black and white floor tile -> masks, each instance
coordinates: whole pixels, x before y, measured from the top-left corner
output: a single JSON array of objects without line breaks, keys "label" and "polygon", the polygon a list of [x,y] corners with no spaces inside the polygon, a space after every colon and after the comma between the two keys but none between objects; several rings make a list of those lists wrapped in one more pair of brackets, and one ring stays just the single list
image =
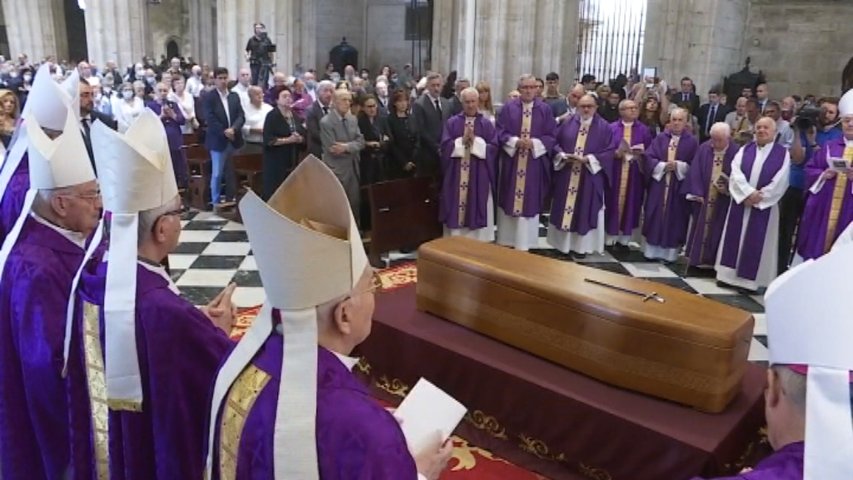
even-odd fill
[{"label": "black and white floor tile", "polygon": [[[224,219],[213,213],[192,211],[185,214],[179,247],[169,257],[172,278],[185,297],[196,305],[205,304],[231,282],[238,284],[233,299],[238,306],[253,306],[263,302],[264,295],[257,267],[245,230],[241,224]],[[683,264],[663,264],[646,260],[638,249],[608,249],[603,255],[591,255],[576,260],[551,248],[545,240],[545,225],[540,230],[539,248],[531,250],[531,253],[569,261],[575,261],[591,267],[647,279],[701,295],[752,312],[756,321],[749,359],[756,362],[767,362],[768,356],[763,299],[762,295],[744,295],[730,289],[718,287],[713,276],[701,271],[686,270]],[[415,258],[413,254],[392,253],[388,260],[391,264]]]}]

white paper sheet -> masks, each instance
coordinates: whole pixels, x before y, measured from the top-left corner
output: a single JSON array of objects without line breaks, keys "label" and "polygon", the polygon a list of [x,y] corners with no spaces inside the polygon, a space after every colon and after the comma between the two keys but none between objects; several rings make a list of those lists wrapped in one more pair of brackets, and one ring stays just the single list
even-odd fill
[{"label": "white paper sheet", "polygon": [[421,378],[396,410],[395,415],[401,422],[401,427],[407,442],[410,451],[414,457],[420,453],[434,441],[436,432],[440,432],[441,442],[446,441],[467,412],[466,407],[425,379]]}]

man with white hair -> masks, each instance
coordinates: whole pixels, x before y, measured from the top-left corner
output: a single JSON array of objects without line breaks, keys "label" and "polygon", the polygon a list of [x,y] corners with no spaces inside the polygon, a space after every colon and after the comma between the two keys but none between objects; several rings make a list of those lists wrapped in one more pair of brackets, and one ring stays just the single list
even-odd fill
[{"label": "man with white hair", "polygon": [[308,95],[312,98],[312,101],[316,101],[318,92],[317,91],[317,87],[318,87],[315,75],[310,71],[303,73],[303,80],[305,84],[305,90]]},{"label": "man with white hair", "polygon": [[335,85],[331,81],[325,80],[320,82],[317,88],[317,96],[311,107],[307,110],[306,117],[307,147],[308,153],[319,158],[323,155],[323,151],[320,133],[320,121],[332,109],[332,102]]},{"label": "man with white hair", "polygon": [[191,69],[191,74],[187,81],[186,86],[186,91],[195,98],[198,98],[201,94],[204,88],[204,83],[202,77],[202,68],[198,65],[194,65]]},{"label": "man with white hair", "polygon": [[586,94],[577,102],[578,113],[560,124],[555,134],[556,140],[553,150],[553,160],[554,170],[552,184],[553,197],[547,235],[548,244],[566,254],[571,252],[581,258],[589,253],[603,253],[605,241],[604,186],[609,180],[612,169],[614,151],[610,125],[597,114],[597,102],[592,95]]},{"label": "man with white hair", "polygon": [[497,133],[492,123],[479,112],[479,92],[474,88],[468,87],[460,93],[463,105],[463,112],[448,119],[445,126],[441,144],[442,192],[440,199],[439,220],[444,226],[444,236],[464,236],[487,242],[494,241],[494,195],[497,183]]},{"label": "man with white hair", "polygon": [[686,252],[691,266],[702,268],[712,268],[715,264],[719,245],[730,201],[728,189],[728,180],[731,174],[731,163],[739,147],[731,140],[731,128],[725,122],[717,122],[710,127],[710,139],[699,146],[696,154],[692,161],[685,187],[687,200],[692,202],[692,225],[688,237]]},{"label": "man with white hair", "polygon": [[237,83],[232,87],[231,92],[237,93],[240,98],[244,110],[249,102],[248,90],[251,85],[252,75],[250,69],[244,67],[239,70],[238,73]]},{"label": "man with white hair", "polygon": [[29,478],[52,479],[66,478],[71,452],[68,437],[67,395],[61,363],[66,314],[73,278],[83,260],[87,241],[100,219],[101,197],[74,112],[66,111],[65,125],[61,131],[45,131],[34,115],[27,113],[23,127],[27,130],[30,187],[23,210],[0,251],[0,382],[0,470],[4,479]]},{"label": "man with white hair", "polygon": [[375,88],[376,97],[379,104],[379,115],[383,117],[387,116],[389,113],[389,106],[390,98],[389,99],[388,83],[380,81],[376,83]]},{"label": "man with white hair", "polygon": [[334,108],[320,120],[320,135],[322,146],[322,161],[329,166],[338,178],[345,190],[354,214],[358,215],[360,211],[360,196],[359,169],[360,153],[365,147],[364,138],[359,128],[357,119],[351,112],[352,94],[345,90],[335,90],[334,95]]},{"label": "man with white hair", "polygon": [[369,265],[349,203],[335,175],[321,161],[309,156],[289,176],[266,204],[251,191],[241,200],[240,209],[254,254],[257,258],[267,299],[247,333],[222,366],[215,381],[210,419],[206,477],[212,480],[261,478],[279,480],[311,479],[438,480],[453,450],[450,442],[443,443],[440,435],[412,455],[397,420],[372,398],[367,388],[351,373],[358,360],[349,355],[370,333],[377,279]]},{"label": "man with white hair", "polygon": [[732,161],[729,190],[732,201],[729,207],[716,264],[717,281],[724,285],[733,286],[745,291],[753,292],[767,285],[778,275],[779,203],[788,186],[790,159],[788,150],[774,142],[776,122],[768,117],[762,117],[755,124],[755,140],[741,148]]},{"label": "man with white hair", "polygon": [[770,367],[767,373],[767,386],[765,392],[765,414],[767,422],[767,438],[775,452],[753,467],[727,480],[850,480],[853,476],[853,423],[851,419],[853,352],[848,345],[853,332],[853,325],[850,321],[849,292],[849,268],[853,263],[853,245],[840,245],[823,257],[794,267],[771,283],[765,296]]},{"label": "man with white hair", "polygon": [[234,320],[230,298],[235,286],[231,284],[208,306],[200,310],[184,299],[160,263],[178,244],[181,228],[180,217],[181,207],[163,124],[151,110],[146,109],[122,136],[98,123],[92,128],[92,140],[102,188],[104,209],[110,214],[109,249],[104,262],[97,258],[84,267],[76,293],[67,352],[70,430],[73,458],[71,477],[84,479],[101,478],[179,479],[201,480],[205,417],[216,370],[233,345],[227,336]]},{"label": "man with white hair", "polygon": [[644,211],[643,234],[645,238],[644,255],[649,260],[657,259],[669,262],[674,262],[686,240],[689,218],[689,210],[685,196],[681,191],[682,182],[686,179],[689,167],[698,146],[696,139],[686,128],[689,113],[684,109],[675,108],[670,115],[669,129],[656,137],[647,152],[644,161],[644,171],[648,183],[648,187]]}]

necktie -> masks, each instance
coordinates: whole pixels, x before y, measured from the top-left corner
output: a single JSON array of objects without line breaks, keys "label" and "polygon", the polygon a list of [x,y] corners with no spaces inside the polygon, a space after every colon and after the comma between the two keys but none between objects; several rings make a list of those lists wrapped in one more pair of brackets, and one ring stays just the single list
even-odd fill
[{"label": "necktie", "polygon": [[435,98],[434,103],[436,110],[439,114],[442,113],[441,106],[440,108],[440,103],[438,99],[436,99]]},{"label": "necktie", "polygon": [[706,133],[710,135],[710,130],[713,122],[715,118],[716,106],[714,105],[713,104],[709,110],[709,115],[706,124]]},{"label": "necktie", "polygon": [[687,99],[687,95],[688,94],[684,93],[683,92],[682,97],[683,102],[687,102],[688,98]]},{"label": "necktie", "polygon": [[94,159],[90,136],[90,118],[82,118],[81,122],[83,129],[83,137],[85,146],[90,160],[94,167]]},{"label": "necktie", "polygon": [[328,107],[324,106],[322,108],[324,115],[328,114]]}]

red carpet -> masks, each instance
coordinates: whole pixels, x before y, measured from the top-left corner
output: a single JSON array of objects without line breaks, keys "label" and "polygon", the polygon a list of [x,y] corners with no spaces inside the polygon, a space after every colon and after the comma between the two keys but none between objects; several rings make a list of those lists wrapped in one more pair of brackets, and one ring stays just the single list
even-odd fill
[{"label": "red carpet", "polygon": [[[480,448],[457,436],[453,436],[454,449],[453,456],[440,480],[547,480],[545,477],[532,473],[495,456],[490,452]],[[416,282],[416,267],[414,261],[382,270],[380,274],[383,286],[382,291],[391,291]],[[231,336],[235,339],[240,339],[252,322],[259,310],[260,306],[240,308]]]}]

